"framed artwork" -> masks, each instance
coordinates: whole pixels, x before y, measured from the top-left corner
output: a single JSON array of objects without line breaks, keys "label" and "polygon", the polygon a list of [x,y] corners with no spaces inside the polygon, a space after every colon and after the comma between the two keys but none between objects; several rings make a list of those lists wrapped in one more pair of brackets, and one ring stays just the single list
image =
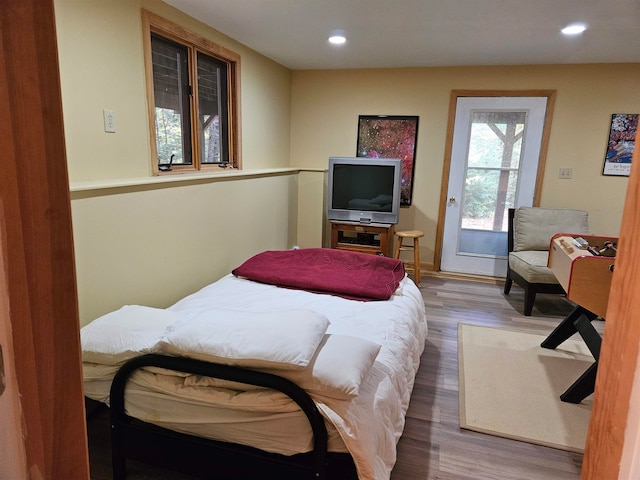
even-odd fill
[{"label": "framed artwork", "polygon": [[607,147],[603,169],[603,175],[622,176],[629,176],[631,167],[632,157],[635,145],[635,141],[638,125],[639,114],[613,114],[612,116]]},{"label": "framed artwork", "polygon": [[411,205],[417,138],[418,122],[419,116],[360,115],[358,123],[357,156],[375,158],[401,158],[402,164],[401,205]]}]

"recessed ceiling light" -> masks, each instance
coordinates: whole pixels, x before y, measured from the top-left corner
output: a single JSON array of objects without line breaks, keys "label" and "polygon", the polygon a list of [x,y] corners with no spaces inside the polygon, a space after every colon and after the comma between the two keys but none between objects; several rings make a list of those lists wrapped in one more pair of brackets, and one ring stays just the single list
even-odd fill
[{"label": "recessed ceiling light", "polygon": [[341,35],[333,35],[329,37],[328,41],[333,44],[336,45],[340,45],[345,43],[347,38]]},{"label": "recessed ceiling light", "polygon": [[331,32],[329,37],[328,40],[331,44],[337,45],[341,45],[345,43],[346,39],[344,30],[337,29],[332,31]]},{"label": "recessed ceiling light", "polygon": [[585,24],[579,23],[575,23],[566,26],[560,31],[565,35],[577,35],[582,33],[586,30],[587,26]]}]

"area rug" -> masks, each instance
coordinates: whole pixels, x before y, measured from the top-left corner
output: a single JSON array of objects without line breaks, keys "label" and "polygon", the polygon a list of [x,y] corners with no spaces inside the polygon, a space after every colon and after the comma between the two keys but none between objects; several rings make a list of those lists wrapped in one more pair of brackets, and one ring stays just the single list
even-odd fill
[{"label": "area rug", "polygon": [[594,361],[585,344],[580,340],[567,340],[554,350],[539,347],[545,336],[459,323],[458,332],[459,379],[459,411],[461,428],[574,452],[584,452],[587,431],[592,405],[592,394],[579,405],[562,402],[559,397]]}]

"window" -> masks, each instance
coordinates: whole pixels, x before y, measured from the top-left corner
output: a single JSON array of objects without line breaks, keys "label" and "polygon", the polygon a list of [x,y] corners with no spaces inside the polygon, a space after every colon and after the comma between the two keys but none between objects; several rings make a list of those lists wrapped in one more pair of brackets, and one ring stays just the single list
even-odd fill
[{"label": "window", "polygon": [[201,37],[193,34],[149,12],[143,11],[143,19],[145,42],[145,56],[151,139],[152,169],[155,175],[173,172],[209,171],[230,166],[240,168],[239,147],[239,96],[237,90],[240,60],[238,55]]}]

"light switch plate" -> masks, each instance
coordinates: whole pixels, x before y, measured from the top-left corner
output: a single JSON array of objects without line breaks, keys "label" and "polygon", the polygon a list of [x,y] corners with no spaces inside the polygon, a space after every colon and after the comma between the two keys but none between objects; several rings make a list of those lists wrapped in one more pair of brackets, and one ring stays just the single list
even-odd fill
[{"label": "light switch plate", "polygon": [[570,179],[572,178],[573,168],[561,167],[559,170],[559,178],[562,179]]}]

